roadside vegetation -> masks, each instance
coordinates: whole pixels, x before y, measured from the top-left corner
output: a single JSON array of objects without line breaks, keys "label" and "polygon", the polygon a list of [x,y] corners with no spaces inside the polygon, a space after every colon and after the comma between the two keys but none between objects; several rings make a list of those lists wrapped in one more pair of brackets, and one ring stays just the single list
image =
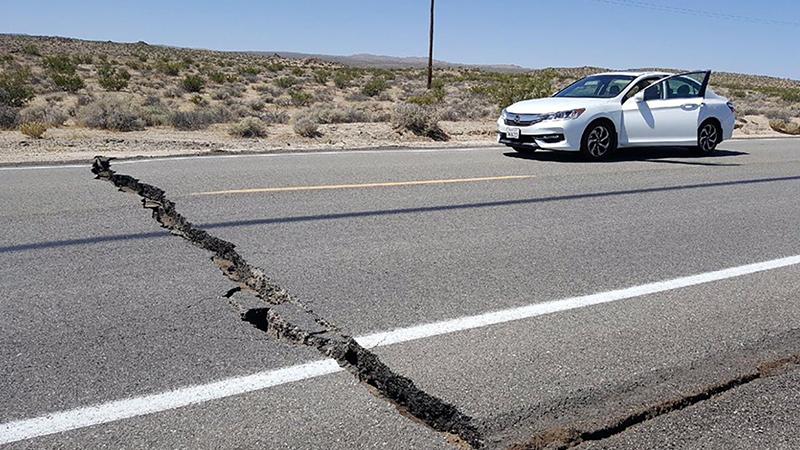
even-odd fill
[{"label": "roadside vegetation", "polygon": [[800,82],[797,81],[737,74],[720,74],[712,76],[711,84],[716,91],[732,99],[736,105],[740,116],[764,116],[771,121],[793,122],[791,120],[800,118]]},{"label": "roadside vegetation", "polygon": [[[219,129],[232,136],[247,138],[265,137],[276,124],[289,124],[297,136],[307,139],[323,139],[327,128],[338,124],[385,123],[399,135],[408,132],[437,141],[449,138],[439,123],[469,121],[492,123],[502,108],[518,100],[546,96],[581,77],[602,70],[590,67],[519,72],[494,72],[469,68],[436,69],[433,89],[426,88],[424,69],[378,69],[349,67],[313,59],[296,60],[270,55],[169,48],[141,43],[123,44],[59,38],[0,35],[0,129],[18,129],[31,137],[42,138],[49,127],[84,127],[124,132],[163,127],[184,131]],[[800,81],[722,73],[714,75],[712,84],[717,91],[732,98],[742,115],[764,115],[773,122],[772,128],[783,133],[797,133],[796,118],[800,117]]]},{"label": "roadside vegetation", "polygon": [[21,133],[29,137],[36,139],[41,139],[47,130],[47,125],[43,123],[39,122],[26,122],[21,124],[19,128]]},{"label": "roadside vegetation", "polygon": [[259,138],[267,136],[267,131],[265,123],[260,119],[256,117],[247,117],[234,124],[229,130],[229,132],[232,136],[242,138]]}]

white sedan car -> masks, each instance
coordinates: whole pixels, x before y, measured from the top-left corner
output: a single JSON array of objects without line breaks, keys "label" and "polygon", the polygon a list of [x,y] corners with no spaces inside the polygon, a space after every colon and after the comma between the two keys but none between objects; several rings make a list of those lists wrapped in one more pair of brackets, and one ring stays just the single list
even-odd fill
[{"label": "white sedan car", "polygon": [[657,72],[617,72],[596,74],[579,80],[548,98],[519,101],[504,109],[498,121],[498,141],[520,152],[528,152],[540,149],[581,152],[591,159],[601,159],[619,147],[654,146],[688,146],[703,154],[712,153],[719,143],[732,137],[735,119],[735,107],[727,99],[716,94],[708,86],[710,71],[674,74]]}]

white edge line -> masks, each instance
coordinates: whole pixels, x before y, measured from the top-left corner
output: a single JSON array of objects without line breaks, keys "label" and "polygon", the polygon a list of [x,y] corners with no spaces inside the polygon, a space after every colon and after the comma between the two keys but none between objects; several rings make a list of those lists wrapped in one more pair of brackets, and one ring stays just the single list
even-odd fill
[{"label": "white edge line", "polygon": [[[0,444],[4,444],[183,407],[334,373],[342,370],[333,359],[315,361],[240,377],[229,378],[206,384],[186,387],[161,393],[137,397],[47,414],[43,416],[0,424]],[[800,255],[793,256],[615,290],[539,303],[481,314],[402,328],[356,337],[358,343],[368,348],[380,347],[535,317],[553,313],[643,296],[800,264]]]},{"label": "white edge line", "polygon": [[31,438],[144,415],[249,392],[333,373],[342,370],[334,360],[321,360],[241,377],[227,379],[203,385],[192,386],[152,395],[114,401],[82,408],[48,414],[40,417],[12,422],[0,425],[0,445]]}]

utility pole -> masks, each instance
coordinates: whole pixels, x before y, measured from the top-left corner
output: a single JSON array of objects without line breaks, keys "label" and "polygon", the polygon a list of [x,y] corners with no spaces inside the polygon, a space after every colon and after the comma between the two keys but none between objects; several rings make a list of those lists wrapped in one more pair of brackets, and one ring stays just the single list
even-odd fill
[{"label": "utility pole", "polygon": [[432,89],[433,64],[433,50],[434,28],[434,0],[431,0],[430,11],[429,43],[428,63],[427,84],[427,89]]}]

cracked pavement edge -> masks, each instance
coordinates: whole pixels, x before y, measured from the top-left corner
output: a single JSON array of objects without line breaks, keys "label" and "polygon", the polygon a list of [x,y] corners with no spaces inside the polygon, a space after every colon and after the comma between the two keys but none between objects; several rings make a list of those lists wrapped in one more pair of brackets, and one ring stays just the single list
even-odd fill
[{"label": "cracked pavement edge", "polygon": [[269,279],[262,270],[249,264],[235,249],[235,245],[196,227],[176,210],[175,203],[169,200],[162,189],[139,181],[131,176],[118,174],[110,168],[110,158],[96,156],[91,169],[98,179],[110,182],[121,191],[140,196],[143,207],[152,211],[152,216],[163,228],[199,247],[212,253],[212,260],[227,278],[237,284],[239,289],[249,292],[266,303],[264,307],[245,309],[232,298],[236,288],[229,291],[228,301],[238,309],[242,319],[275,338],[315,348],[324,356],[331,358],[362,382],[372,387],[369,391],[390,402],[401,414],[440,432],[452,435],[456,444],[478,448],[483,447],[483,437],[471,417],[461,412],[453,405],[420,389],[412,380],[393,371],[372,352],[361,346],[352,337],[341,332],[336,326],[319,316]]}]

